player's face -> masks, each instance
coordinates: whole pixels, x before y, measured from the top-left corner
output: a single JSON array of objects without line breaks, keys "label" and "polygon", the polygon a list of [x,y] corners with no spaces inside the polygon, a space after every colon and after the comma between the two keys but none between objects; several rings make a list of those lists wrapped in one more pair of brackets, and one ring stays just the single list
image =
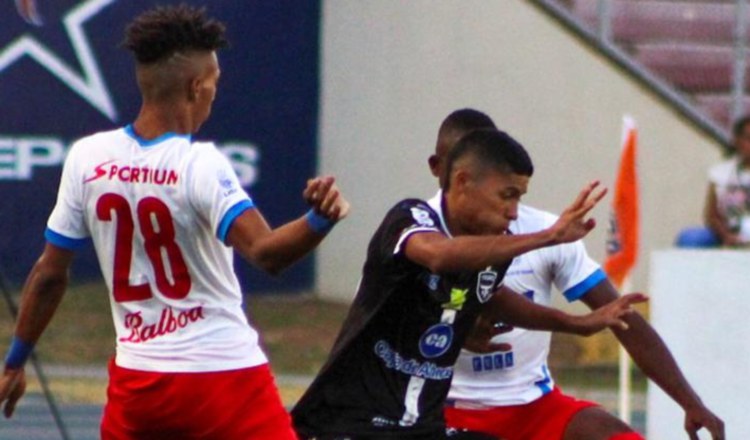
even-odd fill
[{"label": "player's face", "polygon": [[486,171],[484,175],[478,178],[470,179],[463,185],[459,216],[460,216],[463,229],[474,235],[501,234],[508,230],[511,221],[516,220],[518,216],[518,207],[522,196],[527,192],[530,177],[512,173],[503,173],[496,171]]},{"label": "player's face", "polygon": [[212,106],[216,96],[218,82],[220,75],[220,71],[217,57],[215,52],[212,52],[208,58],[206,59],[202,75],[197,78],[194,83],[195,93],[196,99],[194,107],[194,120],[196,123],[195,131],[207,120],[210,115]]}]

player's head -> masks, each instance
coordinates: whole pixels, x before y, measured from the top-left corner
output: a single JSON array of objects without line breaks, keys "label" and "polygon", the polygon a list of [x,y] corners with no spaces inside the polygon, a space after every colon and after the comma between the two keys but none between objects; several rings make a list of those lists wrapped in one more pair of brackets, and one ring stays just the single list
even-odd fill
[{"label": "player's head", "polygon": [[196,131],[209,116],[216,93],[216,87],[220,72],[215,50],[227,46],[224,24],[206,17],[203,9],[184,5],[157,7],[141,14],[127,26],[123,46],[133,52],[136,60],[137,79],[145,104],[158,106],[172,112],[179,111],[189,117],[190,131]]},{"label": "player's head", "polygon": [[750,115],[746,115],[736,121],[733,127],[733,144],[740,159],[746,162],[750,162]]},{"label": "player's head", "polygon": [[483,129],[473,131],[461,139],[446,156],[444,191],[448,210],[464,232],[475,235],[504,233],[511,221],[516,219],[518,214],[518,205],[522,195],[526,193],[530,177],[534,174],[532,161],[523,146],[506,133],[495,129]]},{"label": "player's head", "polygon": [[439,130],[436,145],[435,153],[429,157],[428,162],[433,175],[439,179],[440,187],[444,187],[445,182],[443,180],[446,158],[448,154],[458,141],[470,132],[478,129],[497,128],[490,117],[480,111],[468,108],[465,108],[454,111],[443,120]]}]

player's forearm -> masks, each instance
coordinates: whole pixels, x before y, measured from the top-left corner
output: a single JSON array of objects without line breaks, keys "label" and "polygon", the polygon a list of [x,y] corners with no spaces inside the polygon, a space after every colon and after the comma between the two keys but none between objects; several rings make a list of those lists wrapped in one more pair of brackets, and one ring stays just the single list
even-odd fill
[{"label": "player's forearm", "polygon": [[480,270],[492,265],[500,265],[505,263],[517,256],[536,249],[555,244],[553,236],[550,231],[541,231],[536,233],[517,235],[469,236],[460,236],[453,239],[440,242],[431,252],[427,266],[435,273],[456,272],[468,270]]},{"label": "player's forearm", "polygon": [[555,309],[536,304],[517,294],[506,289],[502,289],[494,294],[489,312],[494,320],[511,326],[520,327],[532,330],[553,331],[586,335],[590,333],[582,324],[579,318]]},{"label": "player's forearm", "polygon": [[625,318],[629,326],[628,330],[613,329],[614,333],[644,374],[661,388],[683,408],[687,408],[700,404],[701,400],[687,381],[665,343],[647,321],[638,314],[633,314]]},{"label": "player's forearm", "polygon": [[276,274],[287,268],[298,261],[317,247],[326,235],[312,231],[304,216],[273,230],[254,245],[252,261],[269,273]]},{"label": "player's forearm", "polygon": [[62,299],[68,283],[68,272],[66,268],[51,267],[41,258],[31,270],[23,289],[15,333],[16,337],[29,344],[35,344],[51,320]]}]

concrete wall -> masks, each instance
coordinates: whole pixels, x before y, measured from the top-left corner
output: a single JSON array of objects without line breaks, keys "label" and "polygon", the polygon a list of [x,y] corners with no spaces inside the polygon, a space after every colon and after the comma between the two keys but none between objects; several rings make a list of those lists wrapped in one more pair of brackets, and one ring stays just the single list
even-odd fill
[{"label": "concrete wall", "polygon": [[[432,152],[439,123],[452,110],[466,106],[483,110],[528,148],[537,168],[526,202],[559,213],[589,179],[599,179],[611,186],[618,160],[622,114],[629,113],[638,121],[640,133],[640,182],[642,189],[642,256],[633,282],[636,289],[646,289],[649,251],[669,247],[681,226],[700,222],[707,167],[721,158],[719,148],[644,88],[524,0],[483,1],[479,0],[431,1],[370,0],[362,1],[331,0],[324,2],[323,22],[322,105],[320,132],[320,171],[335,174],[354,207],[351,218],[340,225],[318,253],[317,290],[325,297],[347,300],[354,294],[368,241],[388,208],[405,196],[430,197],[437,188],[425,161]],[[601,226],[586,240],[590,253],[600,261],[603,256],[608,207],[603,205],[594,213]]]}]

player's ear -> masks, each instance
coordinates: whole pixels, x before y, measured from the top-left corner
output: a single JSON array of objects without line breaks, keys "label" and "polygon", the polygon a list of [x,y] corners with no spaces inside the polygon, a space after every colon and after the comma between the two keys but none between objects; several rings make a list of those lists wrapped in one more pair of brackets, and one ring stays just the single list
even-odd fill
[{"label": "player's ear", "polygon": [[428,159],[428,164],[430,168],[433,175],[434,176],[439,178],[440,176],[440,158],[436,155],[432,154]]},{"label": "player's ear", "polygon": [[463,192],[472,181],[472,177],[470,173],[464,168],[457,168],[453,173],[451,181],[451,188],[452,188],[459,192]]},{"label": "player's ear", "polygon": [[188,90],[188,102],[195,102],[199,96],[202,85],[202,79],[196,76],[191,79],[189,83]]}]

